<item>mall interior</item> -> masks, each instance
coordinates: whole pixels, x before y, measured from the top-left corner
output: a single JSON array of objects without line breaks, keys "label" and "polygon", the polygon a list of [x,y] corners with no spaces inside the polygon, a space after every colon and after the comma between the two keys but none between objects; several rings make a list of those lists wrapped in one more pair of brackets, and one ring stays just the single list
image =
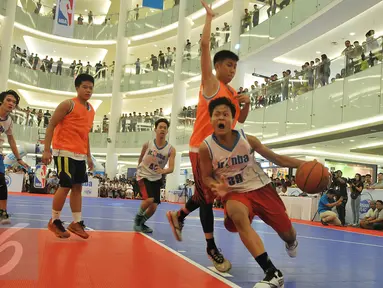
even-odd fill
[{"label": "mall interior", "polygon": [[[33,187],[34,170],[41,164],[41,155],[47,125],[56,107],[63,101],[77,96],[74,81],[77,75],[86,73],[95,77],[94,91],[90,102],[97,113],[90,136],[90,147],[95,166],[91,174],[97,181],[90,180],[91,197],[118,201],[141,197],[134,178],[142,145],[155,137],[154,124],[158,118],[167,118],[170,122],[168,141],[177,149],[174,172],[166,176],[166,185],[163,190],[162,201],[184,203],[193,191],[194,184],[189,154],[189,140],[193,130],[201,81],[200,39],[206,15],[200,0],[170,0],[156,1],[134,0],[69,0],[74,3],[73,29],[62,34],[57,31],[56,22],[59,0],[0,0],[0,86],[2,91],[13,89],[22,97],[18,106],[12,113],[14,136],[24,160],[32,168],[19,179],[13,175],[22,173],[17,165],[7,165],[7,173],[12,184],[11,193],[54,194],[57,185],[54,164],[50,164],[52,182],[44,190]],[[364,185],[360,210],[366,213],[372,200],[383,200],[383,164],[383,24],[382,20],[383,0],[207,0],[216,14],[213,20],[210,47],[212,55],[221,50],[230,50],[240,55],[236,75],[230,85],[240,93],[250,96],[250,111],[245,122],[236,127],[257,138],[277,153],[308,161],[315,159],[333,172],[342,171],[343,177],[351,181],[357,173],[361,175]],[[304,198],[284,202],[291,218],[321,224],[316,212],[319,198],[305,199],[294,183],[295,169],[280,167],[256,154],[256,160],[284,198]],[[213,276],[221,282],[214,287],[247,287],[259,276],[233,270],[234,279],[220,274]],[[285,287],[363,287],[358,285],[336,286],[335,282],[324,286],[319,280],[315,286],[306,285],[297,278],[297,284]],[[375,274],[366,279],[368,287],[381,287],[382,276]],[[187,254],[180,255],[204,267],[206,261]],[[349,202],[344,225],[353,224],[351,207]],[[379,254],[383,246],[359,239],[355,241],[366,243]],[[5,158],[13,152],[5,141],[3,152]],[[162,236],[156,240],[176,251],[185,250],[160,241]],[[95,230],[109,230],[93,224]],[[15,219],[22,218],[15,208]],[[354,241],[340,236],[339,241]],[[192,287],[207,287],[204,283]],[[171,287],[190,287],[180,285]]]}]

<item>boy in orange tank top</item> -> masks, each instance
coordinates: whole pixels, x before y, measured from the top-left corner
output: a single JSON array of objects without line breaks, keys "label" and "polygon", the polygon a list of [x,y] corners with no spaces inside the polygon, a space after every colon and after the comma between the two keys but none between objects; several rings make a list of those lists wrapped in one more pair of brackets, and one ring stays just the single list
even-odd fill
[{"label": "boy in orange tank top", "polygon": [[[70,202],[73,218],[73,222],[68,226],[68,230],[86,240],[89,236],[85,231],[85,226],[81,216],[82,204],[82,183],[88,182],[86,164],[88,164],[89,171],[93,169],[93,163],[90,152],[89,139],[89,135],[93,122],[95,113],[93,108],[88,101],[92,96],[94,84],[94,78],[87,74],[81,74],[76,77],[75,84],[77,93],[77,97],[69,100],[63,101],[56,109],[50,121],[46,131],[45,142],[45,146],[42,158],[43,163],[50,164],[52,160],[52,153],[58,172],[60,188],[55,193],[52,205],[52,217],[48,224],[48,229],[54,233],[58,238],[68,238],[70,235],[63,226],[63,222],[60,219],[60,215],[69,191],[71,191]],[[51,153],[51,143],[53,148]]]},{"label": "boy in orange tank top", "polygon": [[215,196],[211,192],[209,188],[204,185],[201,176],[198,149],[203,140],[214,132],[212,125],[210,123],[210,118],[208,110],[208,105],[210,101],[219,97],[226,97],[230,99],[236,107],[236,113],[233,128],[237,122],[244,123],[248,115],[250,100],[248,95],[238,95],[233,88],[228,85],[234,77],[236,72],[237,63],[239,59],[235,53],[225,50],[216,53],[213,60],[216,76],[212,72],[211,58],[210,51],[210,44],[211,26],[212,20],[215,15],[211,7],[201,0],[201,2],[206,11],[206,18],[201,39],[201,68],[202,80],[195,125],[190,141],[190,150],[189,155],[192,167],[195,184],[195,191],[193,196],[180,211],[168,211],[167,216],[174,235],[178,241],[182,241],[182,231],[185,217],[194,210],[200,208],[200,219],[207,244],[207,254],[210,259],[217,270],[221,272],[226,272],[231,269],[231,264],[222,254],[215,244],[213,232],[214,228],[213,204]]}]

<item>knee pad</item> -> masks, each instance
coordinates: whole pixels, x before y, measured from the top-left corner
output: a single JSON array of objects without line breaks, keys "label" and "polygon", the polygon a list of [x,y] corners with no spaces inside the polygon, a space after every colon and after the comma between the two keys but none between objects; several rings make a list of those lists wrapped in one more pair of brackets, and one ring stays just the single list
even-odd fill
[{"label": "knee pad", "polygon": [[5,179],[5,175],[2,173],[0,173],[0,200],[7,200],[8,196],[8,192],[7,185]]},{"label": "knee pad", "polygon": [[214,220],[213,209],[212,204],[201,204],[200,209],[200,219],[203,229],[204,233],[212,233],[214,230]]}]

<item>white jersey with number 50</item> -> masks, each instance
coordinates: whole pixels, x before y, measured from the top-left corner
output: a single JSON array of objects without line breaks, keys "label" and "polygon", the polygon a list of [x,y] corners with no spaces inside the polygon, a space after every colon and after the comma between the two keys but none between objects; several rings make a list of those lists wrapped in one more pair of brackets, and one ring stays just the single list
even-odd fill
[{"label": "white jersey with number 50", "polygon": [[228,192],[244,193],[264,187],[272,181],[269,178],[255,160],[253,148],[250,145],[243,131],[232,130],[237,134],[237,138],[233,147],[223,147],[217,140],[213,134],[206,138],[204,141],[208,148],[211,160],[212,159],[213,175],[218,181],[223,175],[229,187]]},{"label": "white jersey with number 50", "polygon": [[154,140],[148,141],[148,146],[143,157],[141,162],[138,166],[136,176],[138,180],[145,178],[150,181],[156,181],[161,179],[162,175],[155,172],[158,167],[163,169],[167,163],[172,150],[172,146],[166,142],[165,146],[161,147],[157,147]]}]

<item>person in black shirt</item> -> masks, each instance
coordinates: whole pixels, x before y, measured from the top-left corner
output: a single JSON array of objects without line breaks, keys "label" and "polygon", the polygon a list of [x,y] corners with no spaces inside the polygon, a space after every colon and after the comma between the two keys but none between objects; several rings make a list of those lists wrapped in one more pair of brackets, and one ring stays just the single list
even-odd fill
[{"label": "person in black shirt", "polygon": [[337,206],[337,212],[342,225],[344,226],[345,224],[346,210],[346,205],[348,200],[347,187],[347,179],[342,177],[342,171],[339,170],[334,173],[333,182],[332,187],[337,191],[336,200],[339,200],[341,196],[342,198],[343,196],[343,200],[341,205]]},{"label": "person in black shirt", "polygon": [[355,173],[355,179],[352,180],[350,184],[351,192],[351,206],[352,210],[353,218],[352,226],[356,227],[359,223],[359,218],[360,218],[359,214],[360,208],[361,195],[363,188],[363,183],[361,180],[361,176],[358,172],[356,175]]}]

